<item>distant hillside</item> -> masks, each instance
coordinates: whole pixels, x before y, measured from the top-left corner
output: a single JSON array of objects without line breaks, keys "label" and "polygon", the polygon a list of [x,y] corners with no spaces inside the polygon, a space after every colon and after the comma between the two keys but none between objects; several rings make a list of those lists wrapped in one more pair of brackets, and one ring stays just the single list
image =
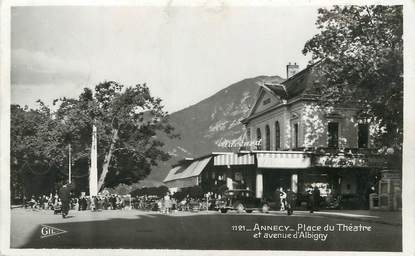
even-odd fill
[{"label": "distant hillside", "polygon": [[239,82],[233,84],[196,104],[179,111],[175,112],[170,115],[170,122],[175,127],[175,131],[181,135],[181,139],[170,140],[172,139],[162,138],[165,144],[165,150],[172,154],[172,159],[159,165],[153,169],[150,175],[147,179],[151,180],[162,181],[165,177],[170,169],[172,164],[185,157],[195,157],[204,155],[214,151],[224,151],[225,149],[219,147],[215,144],[220,138],[229,139],[233,139],[237,138],[243,134],[243,126],[240,122],[247,114],[254,101],[255,96],[259,87],[257,83],[265,81],[281,82],[285,80],[278,76],[260,76],[253,78],[245,79]]}]

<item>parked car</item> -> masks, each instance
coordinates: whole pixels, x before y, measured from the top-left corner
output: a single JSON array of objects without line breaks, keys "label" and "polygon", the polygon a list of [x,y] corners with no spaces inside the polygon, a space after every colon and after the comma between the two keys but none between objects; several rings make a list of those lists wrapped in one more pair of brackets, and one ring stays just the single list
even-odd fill
[{"label": "parked car", "polygon": [[258,210],[267,213],[269,210],[269,206],[268,202],[264,201],[261,199],[256,198],[254,192],[249,190],[241,189],[236,189],[234,190],[228,190],[224,192],[223,197],[216,202],[215,208],[222,213],[226,213],[230,210],[235,210],[238,212],[245,212],[250,213],[254,210]]}]

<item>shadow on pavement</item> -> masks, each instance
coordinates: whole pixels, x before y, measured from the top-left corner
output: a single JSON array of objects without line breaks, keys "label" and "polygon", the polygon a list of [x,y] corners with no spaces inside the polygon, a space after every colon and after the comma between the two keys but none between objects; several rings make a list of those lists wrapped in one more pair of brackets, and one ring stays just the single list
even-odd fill
[{"label": "shadow on pavement", "polygon": [[[75,222],[74,219],[65,223],[45,223],[43,224],[66,231],[64,234],[42,238],[40,233],[41,225],[36,229],[22,248],[91,248],[156,249],[197,249],[202,250],[206,249],[219,250],[289,250],[354,251],[402,251],[402,235],[401,228],[380,224],[375,226],[372,232],[329,232],[325,241],[311,239],[263,238],[257,239],[253,237],[256,232],[252,230],[256,224],[260,225],[287,225],[296,230],[298,223],[306,223],[310,225],[334,225],[340,221],[323,217],[297,218],[293,216],[271,215],[227,214],[223,215],[213,214],[190,214],[185,216],[153,214],[142,214],[130,219],[120,218],[113,218],[104,220],[84,221]],[[246,231],[235,231],[232,226],[244,226]],[[350,220],[346,220],[340,223],[353,223],[357,225],[362,222]],[[279,233],[272,231],[264,231],[268,233]]]}]

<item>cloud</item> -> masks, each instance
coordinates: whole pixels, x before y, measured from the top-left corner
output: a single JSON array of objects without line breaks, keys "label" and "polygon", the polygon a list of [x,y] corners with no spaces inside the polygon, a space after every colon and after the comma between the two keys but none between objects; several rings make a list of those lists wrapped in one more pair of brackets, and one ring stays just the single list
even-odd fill
[{"label": "cloud", "polygon": [[13,49],[11,53],[11,81],[12,85],[21,84],[30,84],[34,86],[45,84],[54,84],[58,85],[63,83],[86,84],[90,81],[90,66],[85,62],[78,60],[70,59],[66,59],[62,57],[53,56],[44,52],[37,51],[37,52],[25,50],[26,49]]},{"label": "cloud", "polygon": [[54,99],[57,99],[62,97],[77,98],[82,91],[82,87],[83,86],[69,83],[63,83],[58,85],[54,84],[19,84],[11,86],[11,102],[14,104],[18,104],[22,106],[27,105],[33,108],[39,107],[36,101],[40,99],[48,106],[52,107],[52,103]]}]

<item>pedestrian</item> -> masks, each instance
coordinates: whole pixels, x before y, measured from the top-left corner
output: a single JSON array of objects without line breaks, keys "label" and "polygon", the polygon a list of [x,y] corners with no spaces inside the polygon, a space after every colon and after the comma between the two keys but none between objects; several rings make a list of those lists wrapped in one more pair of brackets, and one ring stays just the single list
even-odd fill
[{"label": "pedestrian", "polygon": [[74,210],[78,210],[79,212],[79,199],[78,198],[74,198]]},{"label": "pedestrian", "polygon": [[24,194],[22,201],[24,208],[26,209],[28,205],[26,196]]},{"label": "pedestrian", "polygon": [[86,210],[91,210],[91,196],[86,196]]},{"label": "pedestrian", "polygon": [[320,199],[320,192],[317,186],[314,186],[314,187],[310,194],[309,195],[309,201],[310,213],[313,213],[314,211],[319,209]]},{"label": "pedestrian", "polygon": [[48,200],[48,208],[49,210],[53,210],[54,200],[52,193],[51,192]]},{"label": "pedestrian", "polygon": [[61,213],[61,205],[59,204],[60,202],[59,203],[59,198],[57,194],[56,193],[53,199],[53,206],[54,214],[56,214]]},{"label": "pedestrian", "polygon": [[70,187],[68,184],[64,184],[60,190],[60,197],[62,205],[62,217],[64,218],[68,215],[69,211],[70,197]]},{"label": "pedestrian", "polygon": [[106,210],[108,209],[108,196],[104,196],[103,203],[103,209]]},{"label": "pedestrian", "polygon": [[115,195],[113,194],[111,198],[111,200],[112,210],[116,210],[117,206],[116,208],[116,200],[117,202]]},{"label": "pedestrian", "polygon": [[86,199],[84,194],[81,194],[79,201],[79,211],[83,211],[86,210]]},{"label": "pedestrian", "polygon": [[35,209],[37,207],[37,203],[34,196],[32,196],[30,201],[29,202],[29,206],[32,208],[30,209]]},{"label": "pedestrian", "polygon": [[42,195],[41,202],[41,206],[43,210],[46,210],[47,208],[47,199],[46,195]]},{"label": "pedestrian", "polygon": [[283,188],[281,186],[279,191],[280,193],[280,211],[285,211],[285,207],[286,199],[287,194],[285,193]]},{"label": "pedestrian", "polygon": [[167,214],[171,213],[172,202],[171,201],[170,194],[168,191],[164,197],[164,201],[163,199],[164,203],[165,213]]},{"label": "pedestrian", "polygon": [[293,208],[295,205],[295,199],[296,195],[295,194],[290,188],[287,189],[286,198],[286,205],[287,215],[292,215],[293,213]]},{"label": "pedestrian", "polygon": [[96,201],[96,196],[92,196],[91,201],[90,207],[91,211],[95,211],[96,209],[96,204],[97,206]]},{"label": "pedestrian", "polygon": [[122,210],[124,210],[125,205],[125,201],[123,196],[120,196],[119,199],[119,208]]},{"label": "pedestrian", "polygon": [[280,197],[280,191],[278,187],[274,192],[274,196],[273,194],[275,204],[275,208],[276,210],[280,210],[281,207],[280,202],[281,204]]}]

